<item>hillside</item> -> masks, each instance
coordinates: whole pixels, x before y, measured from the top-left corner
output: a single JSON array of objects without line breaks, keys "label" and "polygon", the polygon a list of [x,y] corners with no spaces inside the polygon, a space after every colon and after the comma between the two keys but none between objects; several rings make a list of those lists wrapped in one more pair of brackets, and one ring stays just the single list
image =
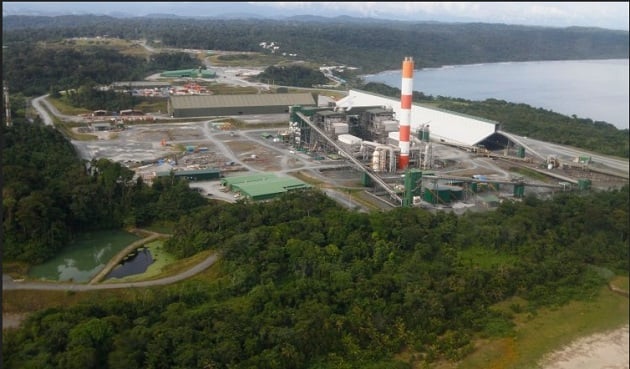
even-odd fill
[{"label": "hillside", "polygon": [[419,68],[446,65],[512,61],[629,58],[629,32],[581,27],[561,28],[507,25],[503,24],[399,22],[351,19],[347,17],[329,19],[325,22],[316,18],[292,18],[285,20],[246,20],[119,18],[103,16],[69,16],[49,17],[27,16],[3,16],[3,45],[42,40],[57,40],[61,38],[104,35],[126,39],[143,39],[159,41],[159,45],[169,47],[214,50],[249,51],[263,51],[260,42],[274,42],[278,53],[296,54],[297,58],[310,60],[321,63],[350,65],[361,68],[362,74],[397,68],[402,57],[411,55]]}]

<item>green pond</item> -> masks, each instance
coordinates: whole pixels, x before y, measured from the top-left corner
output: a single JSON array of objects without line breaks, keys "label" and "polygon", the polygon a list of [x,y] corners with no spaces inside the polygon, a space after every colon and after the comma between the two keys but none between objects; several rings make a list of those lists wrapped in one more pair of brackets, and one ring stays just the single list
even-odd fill
[{"label": "green pond", "polygon": [[31,267],[28,274],[30,278],[60,281],[87,282],[101,270],[111,258],[128,245],[141,238],[125,231],[100,231],[80,234],[76,239],[65,248],[54,258],[49,260],[42,264]]}]

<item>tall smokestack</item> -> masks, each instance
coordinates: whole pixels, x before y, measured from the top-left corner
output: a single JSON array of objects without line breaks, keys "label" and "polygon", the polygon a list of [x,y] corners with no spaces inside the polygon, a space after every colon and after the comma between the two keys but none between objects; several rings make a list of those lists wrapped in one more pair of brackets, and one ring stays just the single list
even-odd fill
[{"label": "tall smokestack", "polygon": [[399,169],[406,169],[409,163],[410,139],[410,127],[413,83],[413,75],[414,63],[412,57],[405,57],[402,64],[401,104],[401,115],[399,119],[399,142],[400,152]]}]

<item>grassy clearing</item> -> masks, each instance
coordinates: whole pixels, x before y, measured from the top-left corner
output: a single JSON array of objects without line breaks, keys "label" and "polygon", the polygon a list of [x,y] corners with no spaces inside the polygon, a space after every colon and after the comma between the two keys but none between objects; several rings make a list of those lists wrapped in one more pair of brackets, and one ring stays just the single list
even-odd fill
[{"label": "grassy clearing", "polygon": [[475,266],[484,269],[490,268],[496,265],[508,264],[512,264],[517,261],[517,257],[513,256],[500,254],[492,250],[479,247],[470,247],[470,248],[463,250],[458,253],[461,260],[465,263],[470,263],[470,266]]},{"label": "grassy clearing", "polygon": [[545,181],[549,179],[550,178],[538,172],[522,167],[511,167],[508,169],[512,172],[517,173],[531,179]]},{"label": "grassy clearing", "polygon": [[236,53],[234,54],[219,54],[208,56],[212,65],[226,67],[224,66],[237,67],[266,67],[271,65],[292,63],[293,61],[281,56],[258,53]]},{"label": "grassy clearing", "polygon": [[629,291],[630,285],[629,287],[629,282],[630,278],[627,276],[615,276],[610,282],[611,285],[617,288],[621,289],[625,291]]},{"label": "grassy clearing", "polygon": [[217,95],[221,95],[244,94],[254,94],[258,93],[258,89],[254,87],[245,87],[228,85],[220,83],[216,83],[208,86],[208,90]]},{"label": "grassy clearing", "polygon": [[61,99],[48,96],[47,100],[62,114],[66,115],[70,115],[91,114],[92,111],[84,108],[80,108],[70,105]]},{"label": "grassy clearing", "polygon": [[148,99],[150,98],[145,98],[132,108],[145,112],[154,113],[158,112],[163,113],[167,111],[167,99],[161,98],[160,99],[156,98]]},{"label": "grassy clearing", "polygon": [[82,141],[89,141],[98,140],[98,136],[89,134],[78,133],[73,130],[74,127],[79,126],[76,124],[59,121],[61,120],[55,117],[53,118],[55,127],[64,133],[68,137],[75,140]]},{"label": "grassy clearing", "polygon": [[65,39],[59,42],[50,42],[43,44],[49,47],[62,48],[82,49],[96,46],[103,47],[115,50],[125,55],[145,58],[150,54],[145,48],[138,44],[130,41],[116,38],[85,38],[81,38]]},{"label": "grassy clearing", "polygon": [[196,265],[200,263],[207,258],[212,254],[217,252],[214,250],[207,250],[188,258],[179,260],[171,264],[167,265],[163,268],[164,276],[171,275],[175,275],[187,270]]},{"label": "grassy clearing", "polygon": [[[516,325],[513,336],[490,340],[480,340],[477,344],[477,350],[460,363],[435,368],[454,369],[527,369],[536,368],[538,364],[545,354],[561,348],[569,344],[576,339],[596,333],[614,329],[628,323],[629,305],[628,298],[611,292],[606,287],[602,287],[598,295],[587,301],[575,301],[559,307],[541,309],[535,313],[525,311],[514,315],[514,321]],[[519,305],[523,306],[526,302],[521,299],[517,300],[511,299],[495,306],[499,309],[504,309],[508,306]]]}]

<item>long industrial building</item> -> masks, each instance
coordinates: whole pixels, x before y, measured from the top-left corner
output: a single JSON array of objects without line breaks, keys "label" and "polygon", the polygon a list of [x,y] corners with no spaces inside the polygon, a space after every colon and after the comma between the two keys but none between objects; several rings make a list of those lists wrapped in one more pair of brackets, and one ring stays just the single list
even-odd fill
[{"label": "long industrial building", "polygon": [[[491,140],[498,130],[499,123],[484,119],[432,108],[424,107],[414,103],[411,108],[411,132],[416,132],[424,125],[429,125],[432,139],[436,141],[465,146],[471,146],[479,144],[487,140]],[[382,106],[392,110],[397,117],[401,117],[403,113],[400,99],[393,98],[357,90],[350,90],[347,96],[337,102],[337,106],[350,108],[364,106]]]},{"label": "long industrial building", "polygon": [[179,118],[214,116],[226,116],[260,114],[280,114],[289,112],[289,106],[297,105],[304,106],[317,106],[317,94],[307,93],[287,93],[285,94],[255,94],[233,95],[206,95],[184,96],[170,96],[168,102],[168,112],[172,117]]}]

